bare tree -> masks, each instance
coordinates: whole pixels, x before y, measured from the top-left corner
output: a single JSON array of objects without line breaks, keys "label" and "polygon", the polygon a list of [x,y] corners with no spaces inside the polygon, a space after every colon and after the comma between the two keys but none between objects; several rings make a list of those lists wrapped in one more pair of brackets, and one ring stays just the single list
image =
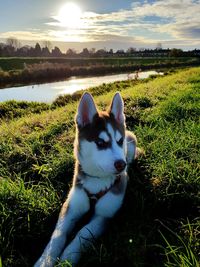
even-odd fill
[{"label": "bare tree", "polygon": [[88,48],[83,48],[82,53],[81,51],[80,55],[85,56],[85,57],[90,55]]},{"label": "bare tree", "polygon": [[42,50],[40,44],[38,43],[36,43],[34,50],[35,56],[36,56],[40,57],[41,55]]},{"label": "bare tree", "polygon": [[158,42],[156,46],[156,50],[162,50],[162,43]]},{"label": "bare tree", "polygon": [[69,48],[66,53],[66,55],[70,57],[78,55],[77,54],[75,49],[71,49]]},{"label": "bare tree", "polygon": [[52,48],[52,43],[50,41],[46,40],[44,41],[43,42],[43,47],[48,48],[49,52]]},{"label": "bare tree", "polygon": [[136,52],[136,48],[132,47],[129,47],[126,52],[128,54],[134,54]]},{"label": "bare tree", "polygon": [[52,48],[52,56],[57,57],[63,56],[62,55],[62,53],[60,49],[58,49],[60,48],[55,46],[53,50]]},{"label": "bare tree", "polygon": [[6,44],[11,47],[13,47],[16,51],[19,47],[20,49],[21,44],[19,40],[17,38],[13,37],[9,37],[8,39],[7,37]]},{"label": "bare tree", "polygon": [[95,54],[96,50],[96,48],[91,48],[89,51],[90,54],[93,55]]}]

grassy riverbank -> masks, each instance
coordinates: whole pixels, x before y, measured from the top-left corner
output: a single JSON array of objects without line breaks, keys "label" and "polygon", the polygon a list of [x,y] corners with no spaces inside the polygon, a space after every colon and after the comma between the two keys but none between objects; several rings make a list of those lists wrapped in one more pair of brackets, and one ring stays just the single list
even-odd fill
[{"label": "grassy riverbank", "polygon": [[139,58],[129,58],[125,57],[111,58],[62,58],[26,58],[0,58],[0,88],[16,85],[27,84],[31,84],[55,81],[68,78],[72,76],[86,76],[103,75],[111,73],[132,72],[140,69],[143,70],[154,69],[169,68],[185,66],[200,66],[200,59],[188,57],[182,58],[160,57],[154,58],[147,58],[143,57]]},{"label": "grassy riverbank", "polygon": [[[125,101],[125,108],[127,128],[135,132],[138,138],[139,144],[145,151],[145,155],[129,167],[130,178],[127,192],[123,207],[110,226],[107,232],[95,245],[92,251],[83,258],[79,266],[121,266],[131,267],[140,266],[168,266],[199,266],[200,236],[200,224],[198,210],[200,186],[199,158],[200,130],[199,124],[200,110],[200,68],[191,68],[166,76],[144,81],[123,81],[91,89],[100,108],[104,108],[116,91],[120,91]],[[74,164],[73,154],[74,126],[74,117],[80,92],[71,97],[67,97],[50,105],[45,104],[8,102],[0,105],[0,111],[4,109],[4,116],[1,117],[0,134],[0,255],[4,266],[32,266],[47,242],[53,229],[62,203],[71,184]]]}]

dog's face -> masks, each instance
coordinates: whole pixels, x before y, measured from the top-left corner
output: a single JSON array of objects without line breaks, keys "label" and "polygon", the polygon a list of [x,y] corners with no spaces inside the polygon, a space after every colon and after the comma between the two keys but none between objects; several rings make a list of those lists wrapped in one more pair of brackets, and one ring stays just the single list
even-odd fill
[{"label": "dog's face", "polygon": [[83,171],[90,176],[105,177],[118,174],[124,172],[126,169],[126,151],[125,128],[124,106],[123,101],[119,93],[116,93],[107,112],[98,112],[93,99],[89,93],[85,93],[82,97],[80,101],[76,118],[77,128],[77,136],[75,144],[75,154],[80,164]]}]

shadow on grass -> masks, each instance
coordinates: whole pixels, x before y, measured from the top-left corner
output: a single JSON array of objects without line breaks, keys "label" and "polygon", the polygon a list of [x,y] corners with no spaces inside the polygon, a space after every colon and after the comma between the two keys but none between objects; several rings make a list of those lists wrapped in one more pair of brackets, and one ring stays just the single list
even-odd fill
[{"label": "shadow on grass", "polygon": [[115,218],[113,218],[104,236],[94,245],[93,249],[86,254],[78,266],[81,267],[90,267],[94,266],[103,267],[111,266],[118,267],[152,267],[150,266],[158,267],[165,266],[166,258],[166,240],[163,239],[163,234],[166,236],[168,241],[176,244],[177,242],[169,229],[172,229],[176,232],[180,231],[180,222],[191,214],[192,219],[198,210],[191,210],[192,199],[182,198],[178,196],[161,198],[157,191],[159,190],[152,180],[151,171],[147,169],[145,158],[141,158],[133,163],[129,170],[129,182],[123,206]]}]

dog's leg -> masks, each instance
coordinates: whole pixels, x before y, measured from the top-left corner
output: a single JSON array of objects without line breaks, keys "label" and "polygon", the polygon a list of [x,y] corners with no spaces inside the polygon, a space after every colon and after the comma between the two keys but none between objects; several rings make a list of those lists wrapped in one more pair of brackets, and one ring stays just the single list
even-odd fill
[{"label": "dog's leg", "polygon": [[90,206],[88,197],[84,190],[75,186],[71,190],[69,194],[67,199],[63,205],[54,231],[49,242],[42,255],[39,259],[34,266],[37,267],[50,267],[54,266],[54,265],[61,253],[64,248],[65,244],[67,240],[67,237],[75,225],[76,222],[88,211]]},{"label": "dog's leg", "polygon": [[121,179],[119,183],[115,186],[100,199],[97,203],[95,207],[95,213],[93,217],[90,222],[81,229],[76,236],[72,241],[66,248],[61,256],[61,261],[67,260],[73,264],[73,267],[79,261],[82,252],[89,247],[91,247],[94,241],[102,234],[105,229],[106,224],[108,219],[112,218],[122,205],[127,183],[127,177],[125,174]]},{"label": "dog's leg", "polygon": [[66,248],[61,256],[60,260],[63,261],[68,260],[72,265],[73,266],[78,263],[79,260],[83,251],[87,249],[88,247],[92,246],[93,242],[94,241],[102,234],[107,220],[105,218],[101,216],[95,215],[87,225],[86,225],[81,229],[73,240]]}]

